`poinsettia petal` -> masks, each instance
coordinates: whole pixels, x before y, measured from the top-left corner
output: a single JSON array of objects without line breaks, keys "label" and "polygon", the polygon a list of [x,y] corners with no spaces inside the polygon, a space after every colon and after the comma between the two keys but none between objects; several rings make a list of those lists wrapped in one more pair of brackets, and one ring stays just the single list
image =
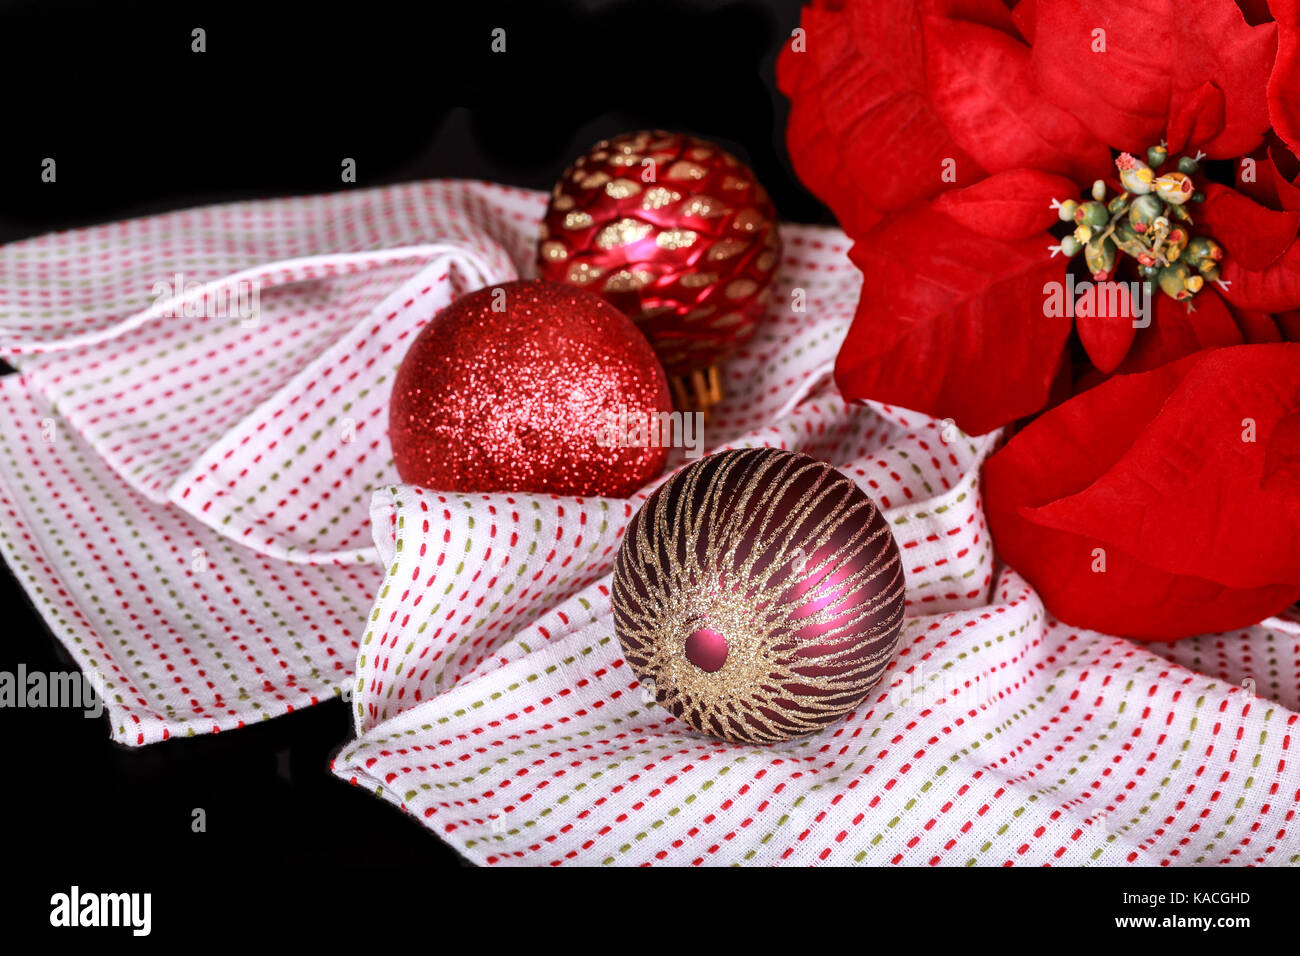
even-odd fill
[{"label": "poinsettia petal", "polygon": [[1273,318],[1284,340],[1292,342],[1300,342],[1300,311],[1293,310],[1275,314]]},{"label": "poinsettia petal", "polygon": [[1047,313],[1044,287],[1064,280],[1064,260],[1049,256],[1049,234],[1011,241],[966,234],[954,220],[926,204],[892,218],[851,249],[850,256],[866,276],[857,313],[837,359],[836,380],[845,398],[878,400],[953,420],[968,433],[980,434],[1041,409],[1046,402],[1071,325],[1068,315]]},{"label": "poinsettia petal", "polygon": [[1271,315],[1262,311],[1230,308],[1231,313],[1247,344],[1259,344],[1284,341],[1282,335]]},{"label": "poinsettia petal", "polygon": [[1166,139],[1169,152],[1176,154],[1182,152],[1191,143],[1209,143],[1223,131],[1225,124],[1225,105],[1223,93],[1214,84],[1206,82],[1193,91],[1171,111],[1167,128]]},{"label": "poinsettia petal", "polygon": [[[1054,103],[1074,113],[1099,139],[1114,147],[1137,153],[1163,136],[1167,116],[1168,94],[1160,90],[1158,77],[1170,67],[1144,45],[1140,50],[1132,40],[1132,23],[1147,20],[1145,12],[1138,17],[1132,7],[1115,1],[1083,4],[1063,0],[1038,0],[1035,15],[1035,37],[1031,57],[1040,88]],[[1156,50],[1163,27],[1155,26]],[[1081,74],[1086,74],[1087,82],[1080,82]],[[1104,42],[1104,54],[1097,46]]]},{"label": "poinsettia petal", "polygon": [[[829,206],[849,235],[861,234],[878,222],[889,203],[905,204],[911,193],[898,194],[902,185],[859,176],[853,160],[857,152],[846,147],[845,137],[862,129],[873,105],[862,104],[860,118],[834,107],[839,96],[851,97],[858,84],[869,89],[874,77],[867,75],[872,69],[846,24],[845,13],[810,4],[802,10],[800,29],[805,32],[799,43],[784,44],[775,68],[779,88],[791,100],[786,139],[793,166],[805,187]],[[907,92],[906,76],[894,76],[887,90],[900,98],[920,102],[919,94]],[[918,131],[922,141],[942,126],[936,121]],[[828,114],[824,100],[834,105]],[[869,166],[865,157],[860,165]]]},{"label": "poinsettia petal", "polygon": [[1123,373],[1143,372],[1166,364],[1205,349],[1242,344],[1245,338],[1222,299],[1213,289],[1207,288],[1188,302],[1178,302],[1153,287],[1154,313],[1150,327],[1138,329],[1133,346],[1118,370]]},{"label": "poinsettia petal", "polygon": [[[994,543],[1000,555],[1036,586],[1051,611],[1067,623],[1136,638],[1163,640],[1245,626],[1281,610],[1300,596],[1300,517],[1293,487],[1262,487],[1266,455],[1293,455],[1300,436],[1279,438],[1278,424],[1300,409],[1300,345],[1244,346],[1203,353],[1143,374],[1114,377],[1037,418],[989,460],[984,469],[984,498]],[[1242,441],[1244,418],[1254,418],[1256,442]]]},{"label": "poinsettia petal", "polygon": [[1266,143],[1235,165],[1234,187],[1237,191],[1269,209],[1295,211],[1300,210],[1300,188],[1294,181],[1300,171],[1292,167],[1300,166],[1300,162],[1287,151],[1285,144],[1276,138],[1276,134],[1270,133]]},{"label": "poinsettia petal", "polygon": [[1018,31],[1025,42],[1031,45],[1035,42],[1037,15],[1037,0],[1021,0],[1012,11],[1012,19]]},{"label": "poinsettia petal", "polygon": [[1283,254],[1295,240],[1300,229],[1300,211],[1274,211],[1263,206],[1231,188],[1212,182],[1205,185],[1205,201],[1194,213],[1197,233],[1204,232],[1220,242],[1227,256],[1237,259],[1243,267],[1256,271],[1265,268]]},{"label": "poinsettia petal", "polygon": [[[1278,424],[1300,406],[1300,343],[1214,349],[1177,368],[1179,381],[1150,423],[1116,462],[1082,491],[1034,509],[1032,518],[1048,527],[1099,537],[1154,567],[1173,573],[1197,576],[1238,588],[1287,583],[1300,588],[1300,525],[1287,535],[1272,525],[1283,502],[1257,494],[1264,475],[1264,458]],[[1140,520],[1120,520],[1124,516],[1141,516]]]},{"label": "poinsettia petal", "polygon": [[1282,161],[1289,157],[1294,165],[1298,161],[1288,153],[1285,157],[1281,155],[1286,147],[1279,145],[1274,145],[1269,148],[1269,172],[1273,179],[1273,187],[1278,199],[1278,204],[1285,210],[1300,210],[1300,173],[1288,177],[1284,171]]},{"label": "poinsettia petal", "polygon": [[965,183],[981,179],[984,171],[957,145],[932,108],[925,87],[923,43],[919,26],[920,11],[952,13],[1011,28],[1009,11],[996,0],[851,0],[843,5],[807,5],[801,14],[802,44],[785,43],[777,63],[777,85],[791,101],[786,140],[794,168],[805,186],[830,207],[850,236],[861,236],[887,214],[949,188],[953,182],[944,175],[953,163]]},{"label": "poinsettia petal", "polygon": [[1293,510],[1300,509],[1300,410],[1281,419],[1273,430],[1267,443],[1262,481],[1265,488],[1283,495],[1291,502]]},{"label": "poinsettia petal", "polygon": [[1016,31],[1013,21],[1011,5],[1003,0],[922,0],[917,4],[920,14],[945,17],[977,23],[1000,30],[1013,35]]},{"label": "poinsettia petal", "polygon": [[1269,0],[1269,8],[1277,24],[1278,36],[1277,52],[1268,86],[1268,101],[1273,128],[1289,147],[1293,154],[1300,156],[1300,0]]},{"label": "poinsettia petal", "polygon": [[1273,173],[1269,168],[1272,162],[1269,153],[1269,148],[1267,142],[1255,150],[1250,156],[1244,158],[1235,165],[1233,186],[1237,191],[1270,209],[1281,208]]},{"label": "poinsettia petal", "polygon": [[1235,0],[1247,22],[1253,25],[1272,21],[1273,17],[1269,10],[1268,0]]},{"label": "poinsettia petal", "polygon": [[1048,408],[1056,406],[1065,401],[1073,394],[1074,383],[1074,371],[1069,350],[1064,348],[1061,353],[1057,370],[1053,378],[1045,407]]},{"label": "poinsettia petal", "polygon": [[1230,256],[1225,257],[1221,269],[1221,276],[1229,285],[1223,292],[1224,297],[1236,307],[1277,313],[1300,307],[1300,240],[1293,243],[1283,255],[1262,270],[1249,270],[1238,260]]},{"label": "poinsettia petal", "polygon": [[1072,181],[1063,177],[1033,169],[1017,169],[999,173],[968,187],[951,190],[935,198],[932,207],[953,219],[964,228],[986,236],[1005,239],[1020,239],[1043,232],[1060,220],[1057,212],[1052,206],[1053,200],[1060,201],[1076,196],[1079,191]]},{"label": "poinsettia petal", "polygon": [[1136,335],[1134,304],[1126,283],[1104,282],[1094,284],[1097,301],[1115,303],[1115,307],[1078,309],[1076,305],[1075,327],[1083,346],[1094,366],[1101,372],[1108,373],[1116,369],[1128,353]]},{"label": "poinsettia petal", "polygon": [[1108,380],[1110,376],[1095,368],[1088,368],[1074,380],[1072,395],[1076,395],[1088,390]]},{"label": "poinsettia petal", "polygon": [[935,109],[958,144],[985,170],[996,172],[1017,168],[1034,168],[1067,176],[1082,183],[1106,176],[1111,166],[1110,151],[1071,114],[1046,101],[1036,90],[1028,47],[1002,32],[978,24],[937,17],[924,18],[925,54],[930,97]]},{"label": "poinsettia petal", "polygon": [[1040,88],[1053,102],[1075,114],[1099,138],[1110,145],[1136,153],[1161,139],[1172,117],[1179,116],[1207,82],[1223,95],[1223,128],[1207,142],[1191,141],[1186,146],[1203,150],[1213,158],[1247,155],[1259,144],[1270,123],[1265,90],[1276,42],[1275,24],[1250,25],[1232,0],[1146,0],[1138,5],[1128,0],[1037,0],[1033,61]]},{"label": "poinsettia petal", "polygon": [[[1184,102],[1194,98],[1208,76],[1223,98],[1223,129],[1208,139],[1201,139],[1199,130],[1194,129],[1184,149],[1201,149],[1211,158],[1236,158],[1250,152],[1261,142],[1271,123],[1265,85],[1274,62],[1277,39],[1275,23],[1249,24],[1237,6],[1224,0],[1172,0],[1172,17],[1181,40],[1177,63],[1178,71],[1170,93],[1170,115],[1174,116]],[[1191,22],[1199,28],[1190,34],[1184,29]]]}]

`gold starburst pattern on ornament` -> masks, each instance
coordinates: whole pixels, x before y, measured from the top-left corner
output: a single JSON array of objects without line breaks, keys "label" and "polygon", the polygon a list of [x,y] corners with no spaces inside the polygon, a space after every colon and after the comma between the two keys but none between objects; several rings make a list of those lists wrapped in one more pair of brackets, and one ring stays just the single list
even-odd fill
[{"label": "gold starburst pattern on ornament", "polygon": [[568,194],[564,194],[555,198],[552,203],[552,207],[557,211],[562,212],[566,212],[574,208],[575,202],[574,198]]},{"label": "gold starburst pattern on ornament", "polygon": [[589,213],[582,211],[573,211],[566,214],[563,223],[565,230],[578,230],[588,228],[593,224],[593,218]]},{"label": "gold starburst pattern on ornament", "polygon": [[641,205],[643,209],[652,210],[657,210],[682,199],[681,194],[665,187],[657,186],[647,191]]},{"label": "gold starburst pattern on ornament", "polygon": [[568,257],[568,251],[566,246],[562,242],[554,241],[547,241],[542,244],[540,250],[543,257],[548,260],[555,261],[562,261]]},{"label": "gold starburst pattern on ornament", "polygon": [[714,319],[708,323],[711,328],[728,328],[736,326],[746,321],[745,315],[739,313],[734,312],[725,314]]},{"label": "gold starburst pattern on ornament", "polygon": [[714,154],[713,150],[707,147],[695,147],[687,151],[686,155],[692,160],[703,162],[708,161]]},{"label": "gold starburst pattern on ornament", "polygon": [[723,179],[722,188],[725,190],[736,190],[745,189],[748,184],[746,180],[740,177],[732,176],[728,176]]},{"label": "gold starburst pattern on ornament", "polygon": [[659,248],[670,250],[686,248],[692,245],[697,241],[698,235],[695,231],[687,229],[668,229],[660,232],[656,237],[656,243]]},{"label": "gold starburst pattern on ornament", "polygon": [[732,221],[732,228],[741,232],[752,233],[766,226],[766,221],[762,215],[753,209],[744,209],[739,212]]},{"label": "gold starburst pattern on ornament", "polygon": [[641,186],[633,180],[622,178],[616,178],[605,185],[605,194],[614,199],[623,199],[635,196],[641,192]]},{"label": "gold starburst pattern on ornament", "polygon": [[630,270],[624,269],[611,274],[605,283],[604,290],[611,292],[623,292],[639,290],[649,284],[652,279],[650,272],[642,270]]},{"label": "gold starburst pattern on ornament", "polygon": [[711,272],[695,272],[683,274],[680,278],[680,284],[686,288],[701,288],[706,287],[714,283],[718,280],[718,274]]},{"label": "gold starburst pattern on ornament", "polygon": [[777,255],[770,251],[765,251],[758,256],[755,263],[757,268],[761,271],[766,272],[774,268],[777,263]]},{"label": "gold starburst pattern on ornament", "polygon": [[749,244],[741,240],[723,239],[714,244],[707,254],[708,261],[720,261],[728,259],[747,249]]},{"label": "gold starburst pattern on ornament", "polygon": [[672,164],[664,174],[665,178],[671,180],[702,180],[707,174],[707,170],[700,164],[681,160]]},{"label": "gold starburst pattern on ornament", "polygon": [[637,242],[646,237],[653,227],[649,224],[633,218],[622,218],[602,228],[597,235],[595,241],[596,246],[602,249],[609,249]]},{"label": "gold starburst pattern on ornament", "polygon": [[658,489],[632,521],[616,562],[612,598],[617,636],[631,669],[653,690],[657,701],[696,730],[738,743],[782,742],[820,729],[853,709],[883,675],[898,645],[904,611],[903,570],[898,548],[875,503],[850,480],[825,463],[795,453],[761,448],[723,452],[689,466]]},{"label": "gold starburst pattern on ornament", "polygon": [[585,262],[574,262],[568,269],[566,275],[567,281],[576,285],[585,285],[599,278],[604,274],[604,270]]},{"label": "gold starburst pattern on ornament", "polygon": [[594,189],[605,185],[612,179],[609,175],[603,172],[595,172],[582,179],[579,183],[580,187],[586,189]]}]

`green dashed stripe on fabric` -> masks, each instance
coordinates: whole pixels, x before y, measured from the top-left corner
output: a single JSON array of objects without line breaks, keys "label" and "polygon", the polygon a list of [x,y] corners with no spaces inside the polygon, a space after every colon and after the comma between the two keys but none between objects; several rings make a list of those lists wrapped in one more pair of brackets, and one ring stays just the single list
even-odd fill
[{"label": "green dashed stripe on fabric", "polygon": [[[890,710],[882,715],[879,722],[868,735],[866,743],[860,748],[848,764],[833,777],[809,787],[809,793],[817,792],[827,786],[833,785],[854,770],[858,761],[872,749],[870,744],[878,735],[887,730],[887,723],[899,715],[899,710]],[[988,649],[1010,637],[1018,636],[1039,619],[1036,613],[1029,621],[1012,631],[996,635],[982,643],[984,649]],[[980,647],[974,646],[968,651],[961,651],[956,659],[945,664],[938,672],[925,679],[927,684],[942,679],[943,673],[970,654],[979,653]],[[878,845],[883,839],[883,831],[867,841],[867,847],[855,856],[854,861],[860,863],[868,858],[870,848]],[[921,785],[919,793],[926,793],[939,778],[947,772],[947,767],[940,764],[935,775]],[[766,834],[759,842],[763,846],[775,834],[775,830]],[[895,817],[885,829],[892,829],[900,822],[901,817]],[[753,858],[755,851],[751,850],[739,862],[746,862]],[[917,802],[915,796],[905,806],[908,811]],[[959,759],[959,755],[954,755],[948,759],[953,762]]]},{"label": "green dashed stripe on fabric", "polygon": [[[1118,727],[1118,719],[1108,724],[1105,732],[1099,733],[1094,741],[1088,745],[1087,752],[1077,757],[1075,766],[1068,769],[1065,776],[1057,780],[1055,784],[1037,787],[1019,806],[1012,809],[1010,817],[995,831],[998,836],[1005,834],[1013,822],[1027,811],[1027,804],[1036,803],[1040,797],[1056,794],[1087,761],[1090,754],[1098,750],[1101,742],[1109,739],[1108,732]],[[1093,652],[1095,644],[1082,646],[1074,658],[1056,672],[1053,679],[1037,702],[1042,703],[1055,688],[1055,681],[1059,680],[1083,657]],[[995,734],[1000,735],[1013,722],[1029,715],[1025,710],[1012,715],[1012,720],[995,727],[993,732],[984,734],[985,741],[992,740]],[[966,861],[966,866],[975,866],[979,858],[993,848],[993,841],[986,841],[979,849],[976,855]],[[1105,848],[1100,846],[1091,857],[1095,860]],[[1116,835],[1110,834],[1107,843],[1114,842]],[[979,741],[972,743],[972,749],[978,749]],[[1029,710],[1034,709],[1034,704],[1029,704]]]},{"label": "green dashed stripe on fabric", "polygon": [[[372,747],[381,747],[392,741],[433,730],[457,717],[463,716],[520,689],[556,671],[562,666],[570,666],[580,658],[588,656],[596,650],[607,645],[613,640],[613,636],[605,636],[563,658],[560,662],[533,672],[499,690],[459,708],[450,715],[442,717],[431,723],[425,723],[416,728],[406,729],[397,734],[361,741],[357,746],[343,754],[341,758],[345,763],[351,763],[356,755]],[[548,741],[539,741],[536,746],[544,746]],[[621,723],[620,719],[613,719],[609,723]]]},{"label": "green dashed stripe on fabric", "polygon": [[[10,537],[5,523],[0,522],[0,536],[6,560],[27,584],[30,594],[39,601],[48,619],[52,621],[60,632],[68,637],[75,645],[74,656],[82,659],[95,672],[103,675],[105,693],[112,692],[114,701],[127,712],[133,708],[122,700],[116,683],[85,641],[77,635],[73,622],[64,615],[60,607],[41,584],[38,574],[25,558],[19,548]],[[85,573],[78,566],[70,551],[63,547],[60,554],[75,570],[75,577],[85,580]],[[15,464],[12,448],[7,439],[7,433],[0,431],[0,440],[10,461]],[[48,527],[53,523],[38,503],[33,507],[40,520]],[[29,500],[36,501],[31,486],[19,478],[21,489],[28,493]],[[98,595],[91,595],[95,605],[99,602]],[[113,628],[112,636],[120,636],[120,632]],[[9,501],[10,507],[18,510],[15,502]]]},{"label": "green dashed stripe on fabric", "polygon": [[[211,434],[199,433],[192,442],[177,444],[150,457],[142,457],[141,462],[130,470],[130,475],[137,476],[152,467],[160,467],[172,462],[183,460],[187,463],[210,446],[214,439]],[[197,400],[192,402],[182,402],[169,408],[150,419],[142,419],[138,422],[99,432],[99,438],[106,441],[124,433],[143,431],[150,426],[181,414],[192,407],[202,412],[215,406],[214,402]],[[228,391],[236,391],[245,379],[270,370],[279,365],[278,360],[256,370],[230,380],[226,385],[218,385],[203,399],[218,399]]]},{"label": "green dashed stripe on fabric", "polygon": [[[503,834],[494,835],[498,841],[518,832],[519,828],[527,828],[555,811],[594,780],[615,767],[630,760],[644,757],[659,751],[675,748],[675,743],[670,741],[655,747],[633,752],[589,777],[587,781],[579,782],[568,792],[549,806],[537,812],[529,821],[525,821]],[[643,839],[645,835],[682,811],[683,807],[694,801],[697,795],[702,794],[714,785],[725,770],[704,781],[693,795],[663,813],[656,823],[652,823],[638,839]],[[462,784],[467,785],[472,783],[489,768],[485,769],[479,773],[462,778],[459,782],[451,781],[437,785],[422,784],[420,788],[406,791],[405,799],[408,804],[419,795],[419,790],[446,789],[456,789]],[[556,743],[571,740],[573,736],[569,735],[558,738],[549,738],[535,742],[523,750],[515,752],[512,756],[519,756],[531,750],[553,747]],[[368,742],[356,748],[345,756],[345,762],[353,763],[355,755],[370,747],[380,747],[398,738],[387,737]],[[817,784],[810,788],[810,792],[818,790],[822,787],[833,783],[851,771],[857,763],[851,762],[834,778],[830,778],[823,784]],[[622,719],[614,719],[586,733],[598,733],[610,724],[616,725],[640,715],[638,711],[631,711]],[[441,718],[437,723],[444,724],[454,717],[465,715],[482,705],[483,701],[479,701],[457,711],[450,717]],[[885,724],[896,715],[892,711],[882,717],[881,723],[874,728],[868,740],[874,739],[877,735],[886,729]],[[528,682],[539,678],[541,674],[534,673],[524,680],[511,685],[509,690],[518,689]],[[797,746],[790,751],[792,755],[812,745],[811,740],[799,741]],[[984,642],[984,647],[990,648],[1004,639],[1004,635],[998,635]],[[624,854],[634,848],[634,842],[626,844],[619,849],[619,854]],[[760,845],[765,845],[776,832],[773,830],[760,839]],[[785,825],[789,818],[788,813],[777,821],[777,828]],[[1029,621],[1016,631],[1009,632],[1013,635],[1022,632],[1034,622]],[[868,743],[859,750],[857,757],[866,754],[871,748]],[[463,844],[468,850],[477,843],[472,840]],[[743,762],[745,754],[732,762],[731,766]],[[495,764],[508,763],[508,756],[503,756]],[[434,730],[433,724],[425,724],[421,730]],[[409,729],[404,735],[413,736],[419,731]],[[750,851],[743,859],[752,859],[755,851]],[[802,801],[802,796],[792,805],[792,809]],[[609,863],[617,858],[611,857],[602,862]],[[938,679],[939,675],[935,674],[930,680]],[[495,699],[500,694],[493,694],[491,699]],[[566,659],[566,664],[571,663],[571,659]],[[978,654],[978,649],[970,652]],[[608,643],[607,638],[601,643]],[[588,647],[584,652],[592,650]],[[963,658],[967,652],[962,652]]]},{"label": "green dashed stripe on fabric", "polygon": [[[573,581],[577,576],[577,570],[585,565],[575,564],[570,576],[548,589],[538,591],[533,599],[535,604],[542,607],[552,607],[567,599]],[[500,599],[491,604],[460,638],[455,647],[448,655],[449,661],[471,641],[481,635],[491,616],[499,607]],[[588,556],[596,555],[603,535],[608,528],[608,504],[602,500],[599,504],[602,514],[599,528],[590,536],[592,540],[586,551]],[[534,557],[543,529],[542,519],[534,519],[534,539],[529,543],[528,557]],[[442,687],[447,674],[445,669],[439,671],[434,677],[435,687]],[[516,569],[516,577],[523,575],[530,568],[526,562],[521,562]],[[432,610],[416,633],[423,633],[424,627],[432,616]],[[407,657],[413,652],[416,645],[413,640],[406,650]],[[540,510],[540,504],[536,501],[529,502],[535,511]],[[465,550],[467,554],[471,552],[471,541],[467,538]],[[461,573],[463,565],[457,569],[457,576]],[[590,611],[590,606],[583,602],[584,608]],[[468,528],[473,529],[473,517]]]},{"label": "green dashed stripe on fabric", "polygon": [[[1039,619],[1036,613],[1030,621],[1023,625],[1016,631],[1012,632],[1013,634],[1022,632],[1031,624]],[[990,647],[994,644],[1003,640],[1004,635],[998,635],[985,642],[985,646]],[[418,795],[418,791],[413,790],[407,792],[406,798],[408,802]],[[555,742],[552,740],[548,740],[546,741],[539,741],[535,746],[539,747],[551,745]],[[477,775],[462,778],[463,783],[468,784],[474,781]],[[450,783],[438,785],[438,789],[444,789],[450,786],[455,787],[460,784]],[[960,660],[965,658],[967,652],[963,651],[956,660]],[[879,733],[882,728],[878,726],[873,733],[872,737]],[[450,718],[443,718],[438,722],[442,723],[446,723]],[[452,716],[462,715],[468,711],[463,710]],[[854,765],[852,764],[841,773],[846,773]],[[859,756],[868,749],[865,747],[859,752]],[[966,493],[962,493],[958,500],[964,499]],[[352,754],[349,754],[347,758],[348,762],[351,762]],[[421,788],[430,789],[429,785],[425,784]],[[547,808],[548,812],[553,811],[554,805],[551,806],[553,807]],[[772,834],[768,834],[763,842],[770,838]],[[511,689],[514,689],[520,685],[512,685]],[[409,734],[413,735],[416,731],[408,731]],[[818,784],[814,789],[818,789],[822,785]],[[945,665],[945,669],[951,665],[951,661],[949,665]],[[981,561],[985,559],[981,554]],[[801,744],[799,749],[802,749],[803,744]],[[681,808],[676,808],[679,813]],[[614,721],[614,723],[618,723],[618,721]],[[432,727],[427,728],[432,730]],[[478,705],[471,705],[472,707]],[[891,713],[889,716],[893,716]]]},{"label": "green dashed stripe on fabric", "polygon": [[[590,772],[586,780],[574,784],[569,792],[561,794],[552,804],[538,811],[536,815],[514,826],[500,834],[493,834],[490,839],[498,842],[502,842],[540,824],[545,818],[561,809],[591,784],[631,761],[643,760],[676,749],[670,742],[661,745],[628,752],[622,757],[604,765],[602,769]],[[681,812],[681,806],[676,806],[648,825],[645,831],[633,838],[638,841],[649,835],[649,831],[662,827],[668,820]],[[697,793],[702,794],[712,787],[715,780],[728,772],[730,767],[724,766],[719,769],[717,777],[706,780]],[[484,837],[480,839],[470,838],[462,844],[467,851],[490,838]],[[682,801],[687,806],[696,799],[697,794],[690,794]],[[732,765],[741,763],[746,759],[743,755],[732,761]],[[619,852],[625,853],[632,845],[627,843]],[[627,714],[629,720],[637,712]]]},{"label": "green dashed stripe on fabric", "polygon": [[[232,666],[214,642],[205,636],[205,623],[183,608],[176,586],[154,552],[145,550],[140,556],[150,565],[158,585],[174,603],[184,622],[192,631],[191,637],[205,645],[218,665],[224,670],[232,692],[220,696],[247,702],[254,710],[261,710],[262,706],[234,674]],[[134,671],[127,670],[127,677],[141,696],[152,696],[155,700],[152,716],[182,726],[195,722],[207,723],[212,717],[195,717],[178,712],[132,647],[129,639],[117,628],[109,628],[110,635],[123,647],[123,667],[134,665]],[[109,487],[91,468],[75,444],[69,443],[66,448],[85,481],[98,492],[97,497],[119,516],[134,538],[142,537],[133,513],[124,508],[117,492]],[[33,505],[53,540],[60,542],[61,554],[96,611],[106,619],[108,614],[92,580],[79,567],[80,563],[69,547],[62,544],[62,528],[50,518],[42,506]],[[130,689],[120,687],[105,674],[105,692],[112,691],[112,701],[128,713],[136,709],[122,695]],[[234,574],[241,575],[251,586],[253,578],[227,542],[222,542]],[[309,693],[312,680],[292,675],[298,688]],[[24,481],[22,488],[32,502],[40,501],[34,489]],[[259,597],[278,622],[282,620],[275,608],[259,593]],[[362,608],[339,593],[360,619]],[[116,737],[125,739],[128,732],[124,723],[116,727]],[[97,673],[104,673],[104,668],[91,657],[92,666]],[[279,687],[291,673],[277,675]],[[80,646],[83,642],[72,633],[72,639]],[[205,706],[217,708],[215,701]]]},{"label": "green dashed stripe on fabric", "polygon": [[[80,383],[69,381],[66,386],[65,401],[77,395],[125,380],[131,380],[149,366],[163,363],[170,357],[175,357],[190,349],[199,349],[217,337],[211,329],[199,323],[191,335],[180,337],[170,344],[163,346],[155,353],[142,352],[141,357],[132,364],[122,366],[100,378],[84,378]],[[309,304],[306,298],[295,297],[290,303],[300,308]]]},{"label": "green dashed stripe on fabric", "polygon": [[[918,511],[911,514],[900,516],[894,519],[894,525],[904,525],[912,521],[929,519],[945,513],[954,505],[962,503],[967,499],[967,492],[963,491],[957,494],[953,499],[952,504],[939,505],[934,507],[929,511]],[[972,482],[971,488],[975,487]]]},{"label": "green dashed stripe on fabric", "polygon": [[[1227,834],[1226,829],[1235,822],[1237,814],[1245,806],[1247,791],[1254,788],[1256,782],[1255,775],[1263,758],[1263,749],[1257,749],[1250,763],[1250,771],[1245,771],[1245,780],[1240,783],[1241,793],[1233,803],[1219,829],[1192,863],[1196,866],[1203,865],[1220,840],[1226,839]],[[1266,725],[1271,719],[1275,710],[1271,707],[1265,707],[1263,719]],[[1257,746],[1261,748],[1267,739],[1267,730],[1261,730]],[[1206,690],[1214,689],[1215,685],[1210,685]],[[1216,787],[1224,787],[1216,782]]]}]

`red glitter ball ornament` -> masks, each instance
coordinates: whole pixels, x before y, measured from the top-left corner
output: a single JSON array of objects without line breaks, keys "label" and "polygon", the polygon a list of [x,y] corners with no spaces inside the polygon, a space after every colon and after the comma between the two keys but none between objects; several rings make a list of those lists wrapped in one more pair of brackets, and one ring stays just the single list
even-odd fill
[{"label": "red glitter ball ornament", "polygon": [[858,706],[885,672],[899,644],[905,609],[905,583],[900,551],[885,518],[869,496],[833,466],[799,453],[769,448],[729,450],[692,463],[656,489],[630,523],[616,559],[612,588],[613,623],[627,663],[660,704],[697,731],[734,742],[767,743],[783,741],[823,729]]},{"label": "red glitter ball ornament", "polygon": [[641,130],[598,143],[574,163],[554,189],[543,223],[539,245],[539,276],[595,290],[636,322],[650,340],[668,372],[679,406],[705,407],[721,398],[716,364],[752,336],[769,298],[771,280],[781,256],[774,204],[749,168],[717,145],[682,134]]},{"label": "red glitter ball ornament", "polygon": [[417,336],[396,373],[390,404],[389,431],[395,464],[403,482],[440,490],[468,492],[503,491],[626,497],[661,473],[668,449],[645,441],[646,433],[626,426],[672,411],[666,377],[644,335],[609,303],[584,290],[539,280],[526,280],[484,288],[460,298],[437,315]]}]

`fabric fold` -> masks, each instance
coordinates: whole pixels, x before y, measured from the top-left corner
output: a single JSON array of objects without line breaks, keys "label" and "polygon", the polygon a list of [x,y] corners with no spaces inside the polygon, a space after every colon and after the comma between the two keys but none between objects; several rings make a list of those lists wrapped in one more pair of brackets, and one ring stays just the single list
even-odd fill
[{"label": "fabric fold", "polygon": [[334,773],[402,808],[477,864],[492,865],[787,865],[806,864],[1013,865],[1288,865],[1300,861],[1300,845],[1289,817],[1300,787],[1292,751],[1297,715],[1238,686],[1194,673],[1125,640],[1071,629],[1049,619],[1031,588],[1010,570],[1003,570],[987,605],[911,617],[887,678],[846,721],[809,738],[767,747],[723,743],[695,733],[656,705],[623,663],[607,607],[586,612],[600,589],[566,604],[571,629],[383,722],[341,750]]},{"label": "fabric fold", "polygon": [[[746,748],[695,735],[651,701],[621,658],[612,625],[609,573],[626,525],[654,484],[628,499],[453,494],[398,485],[384,434],[389,383],[409,338],[447,302],[478,285],[529,274],[544,195],[471,182],[428,182],[327,196],[219,206],[42,237],[0,248],[0,350],[20,371],[0,381],[0,550],[51,629],[86,672],[102,676],[114,740],[133,745],[244,726],[338,694],[351,701],[357,736],[335,759],[334,772],[401,807],[476,863],[524,865],[911,863],[921,865],[1300,864],[1300,838],[1290,814],[1300,792],[1294,741],[1300,706],[1300,619],[1276,618],[1240,632],[1148,646],[1064,626],[1047,615],[1034,589],[997,559],[985,523],[979,468],[1000,441],[902,408],[844,403],[830,375],[863,284],[841,232],[818,227],[782,226],[783,260],[759,332],[721,368],[726,399],[705,424],[699,447],[671,449],[669,473],[697,452],[756,445],[797,449],[835,463],[881,505],[903,555],[908,589],[904,641],[884,680],[846,721],[791,744]],[[257,279],[258,308],[249,317],[185,309]]]},{"label": "fabric fold", "polygon": [[[466,291],[515,277],[541,208],[538,195],[470,182],[439,182],[325,196],[211,207],[33,239],[0,249],[0,353],[128,485],[155,502],[170,502],[233,540],[281,560],[328,564],[373,560],[367,505],[371,488],[397,480],[385,439],[388,387],[410,339],[438,310]],[[87,299],[87,285],[95,286],[99,298]]]},{"label": "fabric fold", "polygon": [[233,729],[345,694],[349,688],[366,611],[383,577],[377,565],[303,565],[278,561],[231,541],[179,510],[149,500],[124,483],[40,397],[32,395],[19,375],[0,378],[0,408],[8,425],[0,433],[0,553],[51,630],[97,687],[101,687],[113,740],[135,747],[175,737]]}]

